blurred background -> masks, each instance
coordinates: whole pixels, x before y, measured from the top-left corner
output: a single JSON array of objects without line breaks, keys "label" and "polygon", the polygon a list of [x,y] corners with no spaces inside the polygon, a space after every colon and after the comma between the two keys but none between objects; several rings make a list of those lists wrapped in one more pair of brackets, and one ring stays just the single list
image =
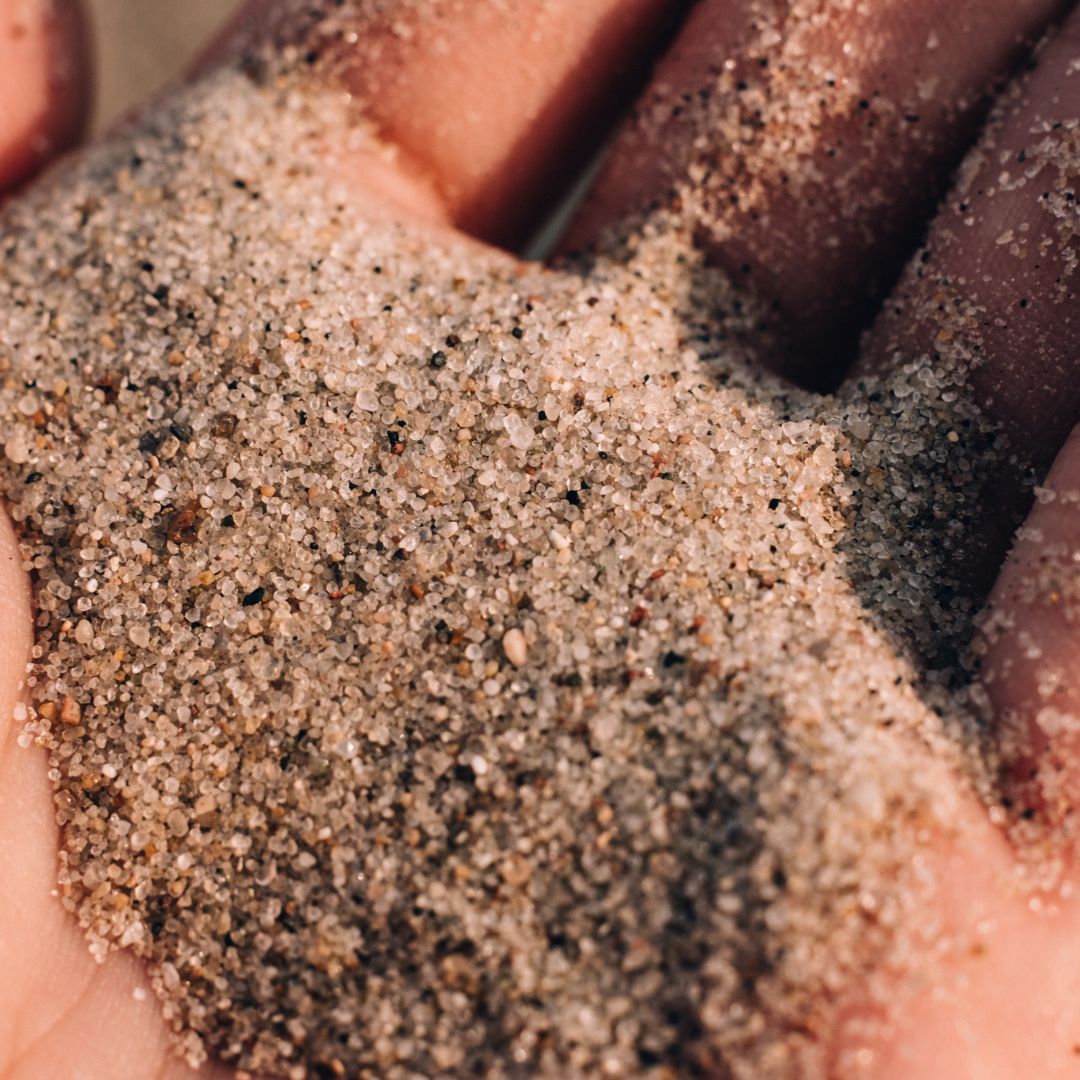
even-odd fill
[{"label": "blurred background", "polygon": [[93,130],[99,132],[127,110],[174,80],[195,57],[217,28],[224,24],[239,6],[239,0],[85,0],[90,20],[96,57],[96,88]]}]

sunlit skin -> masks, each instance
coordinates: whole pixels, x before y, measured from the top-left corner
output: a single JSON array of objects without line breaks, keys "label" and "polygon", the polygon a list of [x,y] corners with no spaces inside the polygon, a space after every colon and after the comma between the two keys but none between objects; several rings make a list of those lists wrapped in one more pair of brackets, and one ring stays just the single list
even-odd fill
[{"label": "sunlit skin", "polygon": [[[371,117],[397,157],[347,163],[357,186],[397,215],[425,218],[507,247],[518,242],[545,212],[549,192],[576,169],[599,129],[634,92],[650,58],[659,61],[658,78],[692,89],[707,82],[710,57],[725,55],[746,37],[749,0],[705,0],[665,56],[674,6],[664,0],[546,0],[544,21],[533,20],[528,3],[512,30],[485,17],[482,4],[447,4],[456,49],[426,55],[424,38],[387,36],[377,17],[353,45],[358,93],[378,100]],[[885,1078],[995,1078],[1076,1076],[1080,1069],[1080,879],[1035,899],[1011,886],[1017,855],[980,805],[961,797],[954,835],[928,850],[923,870],[934,883],[927,900],[958,948],[928,982],[914,970],[868,1040],[861,1033],[857,986],[823,1037],[837,1073]],[[170,1053],[166,1028],[138,962],[122,952],[97,965],[55,894],[57,832],[43,757],[17,746],[13,715],[32,635],[31,599],[11,529],[4,523],[0,538],[0,1080],[74,1077],[115,1080],[196,1075]],[[1062,491],[1080,490],[1080,438],[1067,435],[1080,416],[1080,381],[1072,367],[1080,351],[1080,329],[1067,302],[1041,302],[1064,271],[1060,244],[1038,265],[1005,258],[996,239],[1009,227],[1049,228],[1036,205],[1040,183],[1002,197],[973,198],[974,223],[965,226],[949,204],[930,226],[930,256],[903,280],[864,344],[863,369],[884,369],[898,353],[925,351],[937,330],[931,319],[909,317],[936,274],[948,274],[989,312],[981,328],[985,360],[975,389],[1021,450],[1044,472],[1057,457],[1049,484]],[[750,221],[715,253],[730,266],[753,262],[753,283],[791,317],[790,331],[812,343],[829,339],[871,301],[836,283],[893,280],[926,226],[927,192],[937,191],[976,135],[977,107],[926,120],[939,130],[889,181],[895,202],[880,210],[880,249],[868,249],[841,206],[824,199],[807,225],[778,193],[771,233]],[[973,98],[1020,55],[1021,46],[1071,7],[1051,0],[870,0],[821,38],[821,49],[858,57],[860,40],[894,82],[937,77],[955,98]],[[0,185],[10,191],[77,136],[87,98],[80,23],[67,3],[48,20],[22,0],[0,0]],[[1017,644],[1034,636],[1058,668],[1080,671],[1080,626],[1051,604],[1022,606],[993,656],[1009,662],[1009,675],[990,687],[1015,724],[1026,724],[1037,709],[1033,665]],[[1067,19],[1000,128],[999,145],[1020,148],[1035,129],[1080,118],[1080,16]],[[653,197],[679,150],[676,126],[667,145],[646,144],[629,128],[571,233],[571,243],[584,244],[608,223]],[[1080,509],[1059,504],[1037,505],[1027,534],[992,592],[991,603],[1008,610],[1018,582],[1046,548],[1079,543]],[[840,238],[826,250],[792,248],[788,237],[812,226]],[[1077,748],[1067,742],[1041,747],[1064,765],[1067,793]],[[1059,703],[1064,709],[1080,703],[1080,686],[1064,684]],[[991,159],[971,190],[991,186],[999,165]],[[1012,529],[1000,509],[987,534]],[[938,47],[906,60],[931,35]],[[1010,506],[1015,494],[1003,489],[994,507]],[[198,1075],[229,1075],[210,1065]]]}]

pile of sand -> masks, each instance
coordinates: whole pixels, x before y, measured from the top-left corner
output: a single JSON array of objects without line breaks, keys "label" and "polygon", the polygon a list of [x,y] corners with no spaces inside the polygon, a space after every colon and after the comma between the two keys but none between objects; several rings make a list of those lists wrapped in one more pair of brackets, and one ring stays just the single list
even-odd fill
[{"label": "pile of sand", "polygon": [[947,375],[915,362],[891,380],[825,399],[785,387],[742,362],[726,344],[732,297],[699,260],[675,221],[638,222],[614,257],[556,274],[450,239],[366,221],[350,194],[328,190],[314,145],[342,104],[261,63],[219,74],[83,157],[5,211],[0,285],[4,483],[36,587],[38,615],[27,732],[49,747],[63,838],[61,889],[99,954],[118,944],[144,955],[186,1052],[288,1076],[594,1076],[813,1073],[826,1006],[848,978],[911,945],[907,865],[930,827],[947,828],[953,789],[925,769],[927,749],[981,781],[976,727],[940,658],[962,637],[971,611],[947,572],[993,441]]}]

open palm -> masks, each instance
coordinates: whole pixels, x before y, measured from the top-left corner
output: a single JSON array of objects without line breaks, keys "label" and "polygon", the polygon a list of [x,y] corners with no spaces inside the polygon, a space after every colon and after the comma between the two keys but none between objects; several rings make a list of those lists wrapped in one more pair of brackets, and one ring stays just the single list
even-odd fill
[{"label": "open palm", "polygon": [[[1070,616],[1080,518],[1080,443],[1067,440],[1080,408],[1073,363],[1080,346],[1074,291],[1080,115],[1080,25],[1057,0],[882,0],[856,5],[836,0],[703,0],[677,28],[680,5],[644,0],[528,3],[509,20],[496,5],[402,3],[360,3],[345,49],[350,88],[393,153],[334,158],[362,197],[394,214],[511,249],[533,232],[559,186],[595,147],[597,125],[611,118],[651,62],[658,69],[562,245],[567,251],[601,243],[611,224],[678,198],[699,216],[698,242],[749,297],[739,345],[806,386],[848,385],[920,356],[948,363],[966,349],[976,398],[1007,435],[1014,454],[986,484],[988,512],[977,534],[965,537],[967,579],[992,582],[1026,501],[1025,476],[1054,468],[1043,496],[992,594],[984,668],[1009,762],[1008,797],[1033,817],[1032,842],[1071,834],[1077,755],[1075,724],[1048,721],[1080,710],[1077,630]],[[946,1077],[1068,1076],[1080,1070],[1080,915],[1069,865],[1040,893],[1020,888],[1014,837],[957,783],[953,830],[926,842],[918,855],[923,904],[952,948],[932,967],[918,952],[885,976],[897,986],[894,1008],[865,1007],[864,986],[840,987],[812,1033],[827,1069],[838,1075]],[[103,1078],[229,1074],[217,1065],[194,1070],[176,1057],[142,964],[123,951],[96,962],[56,892],[58,828],[43,756],[19,747],[20,724],[4,719],[0,737],[0,1077]],[[64,144],[78,127],[80,50],[74,21],[0,2],[4,81],[21,107],[0,117],[0,171],[10,189],[35,169],[35,147]],[[0,717],[17,717],[34,623],[15,536],[5,528],[0,559]],[[1052,28],[1023,82],[1003,89],[1035,40]],[[941,210],[934,209],[989,113],[990,123]],[[679,1063],[718,1076],[729,1066],[703,1052]],[[281,4],[252,3],[235,34]],[[901,268],[924,227],[928,244],[901,275]],[[658,1063],[642,1056],[641,1075]],[[211,54],[229,53],[229,36]]]}]

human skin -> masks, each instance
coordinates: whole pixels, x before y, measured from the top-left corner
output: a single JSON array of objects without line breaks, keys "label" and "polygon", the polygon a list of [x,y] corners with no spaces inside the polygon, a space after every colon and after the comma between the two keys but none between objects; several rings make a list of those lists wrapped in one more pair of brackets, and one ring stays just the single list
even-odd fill
[{"label": "human skin", "polygon": [[[550,188],[571,173],[596,126],[615,113],[671,22],[672,5],[654,0],[547,0],[541,22],[527,3],[512,27],[488,20],[483,5],[446,2],[446,29],[456,46],[430,53],[423,37],[389,33],[386,10],[369,18],[355,46],[355,91],[397,158],[345,162],[354,183],[399,216],[425,218],[496,244],[513,245],[537,223]],[[926,115],[927,136],[866,159],[862,181],[887,191],[886,201],[863,210],[831,195],[828,149],[838,134],[822,125],[822,191],[813,204],[792,201],[781,187],[761,196],[770,212],[729,223],[722,236],[704,237],[718,260],[774,305],[776,339],[798,338],[812,357],[877,302],[929,217],[935,196],[977,133],[983,88],[1014,65],[1029,40],[1070,7],[1051,0],[878,0],[860,5],[834,4],[818,44],[850,78],[889,79],[889,92],[901,98],[921,79],[943,80],[938,99],[970,104]],[[1053,895],[1033,897],[1008,887],[1018,855],[979,803],[961,797],[956,828],[923,856],[933,888],[927,899],[949,936],[972,946],[955,952],[927,985],[899,995],[868,1043],[859,1027],[859,986],[840,997],[831,1029],[823,1033],[837,1073],[888,1078],[1071,1076],[1080,1070],[1080,906],[1071,872]],[[16,748],[13,716],[31,638],[30,596],[11,529],[3,525],[0,548],[0,1078],[194,1076],[169,1050],[166,1031],[139,963],[122,952],[97,965],[54,893],[57,834],[42,755]],[[992,154],[968,179],[969,199],[950,199],[930,227],[929,254],[906,273],[866,339],[859,370],[883,370],[899,356],[931,350],[945,319],[927,301],[945,280],[979,308],[983,358],[973,388],[1023,456],[1043,473],[1057,456],[1049,484],[1061,490],[1080,489],[1080,439],[1067,433],[1080,417],[1080,383],[1073,368],[1080,346],[1071,287],[1059,296],[1051,286],[1068,275],[1068,244],[1055,235],[1043,260],[1008,259],[997,239],[1010,228],[1053,231],[1037,203],[1042,184],[996,191],[1000,160]],[[77,132],[86,95],[78,21],[68,4],[53,18],[19,0],[0,0],[0,102],[0,181],[10,191]],[[1039,504],[991,596],[991,606],[1016,616],[994,646],[995,665],[1008,673],[987,686],[1011,725],[1023,730],[1039,708],[1030,640],[1061,670],[1080,669],[1080,632],[1056,606],[1017,600],[1024,576],[1049,552],[1080,545],[1080,508]],[[630,122],[567,242],[580,247],[618,218],[662,197],[683,154],[686,130],[676,120],[656,133]],[[997,147],[1016,151],[1029,137],[1080,118],[1080,18],[1065,22],[1032,75],[995,123]],[[748,39],[755,5],[751,0],[709,0],[698,5],[660,64],[645,104],[661,85],[694,89],[710,80],[710,64]],[[1013,496],[1006,476],[978,558],[1000,564]],[[1066,795],[1075,787],[1080,750],[1067,733],[1034,745],[1064,771]],[[801,369],[781,348],[773,359],[812,382],[826,382],[836,373]],[[1064,680],[1056,704],[1080,712],[1080,685]],[[833,238],[833,244],[792,245],[792,235]],[[928,58],[916,48],[931,35],[939,42]],[[212,1065],[199,1075],[228,1075]]]}]

